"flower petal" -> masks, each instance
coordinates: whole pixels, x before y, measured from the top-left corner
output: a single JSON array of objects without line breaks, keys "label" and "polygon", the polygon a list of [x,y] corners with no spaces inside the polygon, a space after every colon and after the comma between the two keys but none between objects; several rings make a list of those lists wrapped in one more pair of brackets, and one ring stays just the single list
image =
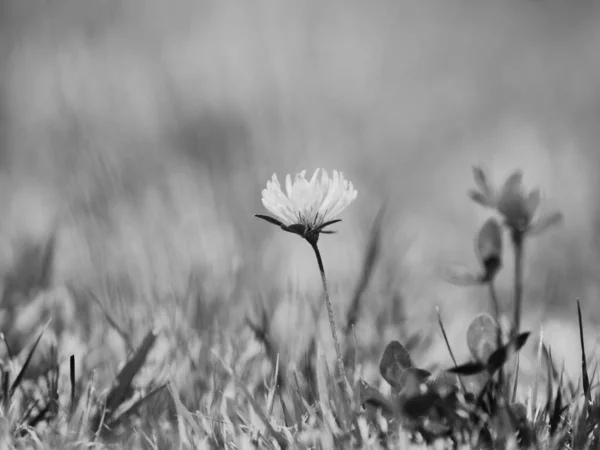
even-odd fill
[{"label": "flower petal", "polygon": [[317,168],[308,181],[305,169],[295,175],[293,179],[291,174],[287,175],[285,181],[286,192],[284,194],[275,173],[267,183],[266,189],[262,190],[262,201],[265,208],[277,218],[286,228],[297,225],[308,231],[312,230],[320,232],[320,228],[326,223],[331,221],[349,205],[355,199],[357,194],[352,183],[345,179],[343,173],[333,169],[333,174],[331,178],[326,170]]},{"label": "flower petal", "polygon": [[293,186],[292,185],[291,176],[292,175],[288,174],[286,176],[286,190],[288,198],[291,198],[292,190]]},{"label": "flower petal", "polygon": [[317,180],[320,170],[321,169],[317,168],[314,173],[309,183],[312,186],[310,187],[315,187],[315,181]]}]

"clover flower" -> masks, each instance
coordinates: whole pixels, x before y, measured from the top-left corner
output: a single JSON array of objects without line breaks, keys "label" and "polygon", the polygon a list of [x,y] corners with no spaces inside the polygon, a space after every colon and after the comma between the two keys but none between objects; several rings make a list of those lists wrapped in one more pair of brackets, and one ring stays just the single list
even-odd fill
[{"label": "clover flower", "polygon": [[284,192],[275,173],[267,183],[266,187],[262,192],[262,202],[265,207],[274,217],[258,214],[256,216],[281,227],[283,230],[297,234],[311,241],[316,242],[320,233],[330,234],[334,231],[324,230],[328,226],[341,220],[335,218],[356,199],[357,193],[352,183],[345,179],[343,173],[334,170],[331,178],[325,170],[317,169],[308,181],[306,177],[306,170],[299,172],[292,181],[291,175],[286,175],[285,192]]}]

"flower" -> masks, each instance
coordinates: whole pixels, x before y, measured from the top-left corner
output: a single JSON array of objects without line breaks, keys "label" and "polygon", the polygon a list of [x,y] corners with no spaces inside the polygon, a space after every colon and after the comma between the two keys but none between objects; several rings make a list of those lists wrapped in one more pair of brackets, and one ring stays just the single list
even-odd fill
[{"label": "flower", "polygon": [[476,166],[473,170],[476,184],[478,189],[469,190],[469,196],[476,202],[485,207],[496,209],[504,218],[504,224],[512,231],[515,236],[522,236],[526,233],[531,234],[540,234],[549,228],[561,222],[563,218],[562,214],[556,211],[540,216],[538,213],[541,197],[539,189],[534,189],[528,192],[523,185],[523,173],[519,170],[514,171],[506,180],[498,192],[492,188],[483,169]]},{"label": "flower", "polygon": [[337,216],[356,199],[357,193],[352,183],[345,179],[342,173],[334,170],[331,179],[325,170],[317,169],[308,181],[305,176],[307,171],[302,171],[296,175],[293,181],[291,175],[286,175],[285,194],[275,173],[267,183],[266,188],[262,192],[262,202],[265,207],[274,217],[257,214],[256,216],[276,225],[287,231],[295,233],[315,243],[320,233],[333,233],[323,228],[340,221]]},{"label": "flower", "polygon": [[528,229],[537,210],[540,203],[540,193],[539,189],[535,189],[527,193],[522,183],[522,171],[515,171],[506,180],[500,192],[497,206],[498,210],[505,218],[507,225],[511,228],[522,232]]}]

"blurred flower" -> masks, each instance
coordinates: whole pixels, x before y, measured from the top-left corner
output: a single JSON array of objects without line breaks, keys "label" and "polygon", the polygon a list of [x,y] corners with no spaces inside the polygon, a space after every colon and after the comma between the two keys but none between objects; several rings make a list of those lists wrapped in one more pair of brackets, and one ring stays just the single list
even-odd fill
[{"label": "blurred flower", "polygon": [[523,174],[520,170],[514,171],[506,180],[497,194],[490,184],[484,171],[476,166],[473,170],[476,184],[478,189],[469,191],[469,196],[476,202],[484,206],[496,209],[504,218],[505,225],[514,232],[521,235],[526,233],[539,234],[554,225],[562,222],[562,213],[554,212],[536,218],[541,199],[540,192],[537,188],[527,192],[522,184]]},{"label": "blurred flower", "polygon": [[527,193],[522,183],[522,177],[523,175],[521,171],[515,171],[506,180],[500,192],[497,206],[498,210],[504,217],[508,226],[513,229],[521,231],[525,231],[530,225],[540,203],[540,193],[539,189],[535,189]]},{"label": "blurred flower", "polygon": [[323,229],[341,219],[334,219],[357,198],[357,193],[352,183],[345,179],[342,173],[334,170],[331,179],[325,170],[317,169],[309,181],[305,178],[306,170],[302,171],[296,175],[293,181],[290,175],[286,176],[286,188],[284,193],[275,173],[262,192],[262,202],[266,209],[276,217],[257,214],[256,216],[281,227],[283,230],[297,234],[312,242],[316,242],[320,233],[333,233]]}]

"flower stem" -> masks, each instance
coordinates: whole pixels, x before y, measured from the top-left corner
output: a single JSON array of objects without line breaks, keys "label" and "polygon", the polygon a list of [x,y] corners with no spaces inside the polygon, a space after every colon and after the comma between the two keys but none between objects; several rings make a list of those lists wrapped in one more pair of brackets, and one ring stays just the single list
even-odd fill
[{"label": "flower stem", "polygon": [[[497,296],[496,290],[494,284],[492,280],[487,283],[488,285],[489,293],[493,309],[494,317],[497,326],[496,335],[496,349],[502,348],[502,333],[500,311],[499,302]],[[504,405],[505,397],[506,390],[504,384],[504,367],[500,366],[498,374],[498,382],[500,389],[500,394],[499,399],[502,405]]]},{"label": "flower stem", "polygon": [[321,255],[316,242],[309,241],[315,253],[321,276],[324,292],[325,302],[327,309],[332,335],[337,357],[338,370],[343,382],[344,386],[343,390],[348,397],[347,400],[350,402],[351,397],[348,391],[347,379],[337,333],[332,305],[330,300],[327,281]]},{"label": "flower stem", "polygon": [[517,230],[512,230],[511,234],[514,251],[515,262],[514,271],[514,313],[512,338],[516,338],[520,332],[520,327],[522,311],[523,281],[523,268],[524,246],[524,232]]},{"label": "flower stem", "polygon": [[496,337],[496,343],[498,349],[502,346],[502,335],[501,322],[499,302],[497,296],[496,290],[493,281],[489,281],[487,284],[488,286],[489,294],[492,305],[493,310],[494,318],[498,327]]}]

